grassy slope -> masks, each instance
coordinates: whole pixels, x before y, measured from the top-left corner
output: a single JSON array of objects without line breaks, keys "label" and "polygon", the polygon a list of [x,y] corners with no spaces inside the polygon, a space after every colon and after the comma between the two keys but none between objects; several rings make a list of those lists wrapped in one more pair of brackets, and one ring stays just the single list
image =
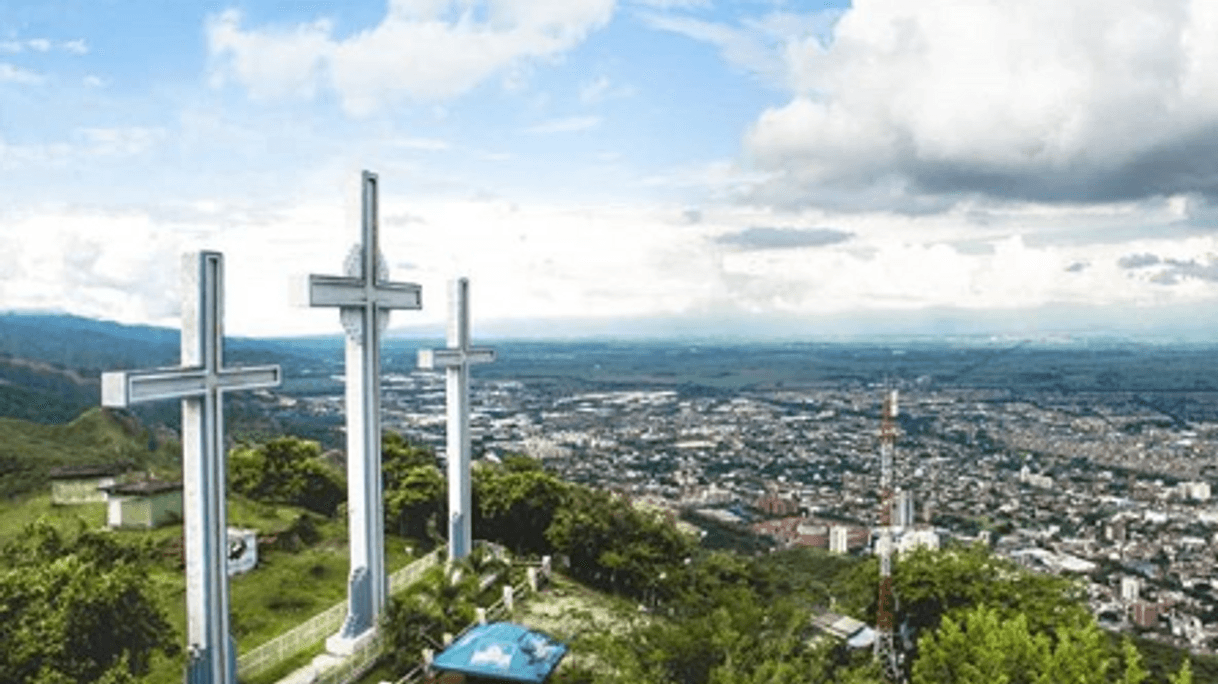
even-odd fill
[{"label": "grassy slope", "polygon": [[45,486],[48,472],[56,466],[82,464],[107,464],[128,460],[140,467],[172,467],[177,458],[165,444],[156,451],[149,451],[150,437],[147,431],[105,409],[91,408],[69,423],[61,425],[47,425],[9,418],[0,418],[0,496],[10,497],[23,492],[36,490]]},{"label": "grassy slope", "polygon": [[[345,520],[328,520],[319,525],[322,541],[297,553],[260,549],[259,565],[254,571],[233,578],[230,584],[233,632],[240,652],[248,651],[345,599],[348,569],[347,529]],[[81,521],[92,527],[105,523],[105,504],[66,507],[52,505],[46,492],[0,501],[0,545],[20,534],[25,525],[41,516],[63,529],[72,529]],[[185,640],[185,577],[173,552],[167,551],[162,562],[154,566],[151,576],[154,592],[183,644]],[[231,526],[254,528],[262,535],[281,533],[304,511],[300,508],[257,503],[231,496],[227,507]],[[181,657],[173,659],[158,658],[145,682],[180,682],[185,660]],[[413,558],[406,550],[412,541],[389,535],[386,540],[387,562],[390,572],[404,566]],[[129,539],[148,538],[168,544],[182,536],[181,525],[149,531],[125,530],[115,532]]]}]

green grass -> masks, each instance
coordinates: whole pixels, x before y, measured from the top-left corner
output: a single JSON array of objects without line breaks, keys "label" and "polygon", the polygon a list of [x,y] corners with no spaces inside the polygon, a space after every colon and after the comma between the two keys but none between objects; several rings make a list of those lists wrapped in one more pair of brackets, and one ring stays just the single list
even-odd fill
[{"label": "green grass", "polygon": [[97,527],[105,524],[106,506],[103,502],[71,506],[58,506],[51,503],[49,491],[10,499],[0,499],[0,546],[19,536],[27,525],[42,517],[61,530],[68,531],[76,529],[78,521],[82,521],[89,527]]},{"label": "green grass", "polygon": [[[246,652],[274,638],[346,598],[348,569],[347,520],[327,519],[316,525],[322,540],[295,553],[259,547],[259,563],[254,571],[231,578],[230,587],[232,630],[240,652]],[[0,545],[19,536],[26,525],[41,517],[65,531],[74,530],[81,520],[92,529],[105,524],[106,506],[100,503],[75,506],[52,506],[49,491],[9,499],[0,499]],[[149,539],[166,545],[163,558],[151,568],[152,590],[183,646],[185,642],[185,576],[172,545],[184,534],[181,524],[151,530],[123,529],[114,533],[130,540]],[[260,538],[285,531],[305,510],[299,507],[264,504],[231,495],[227,508],[230,526],[258,529]],[[144,681],[151,683],[180,683],[185,662],[183,656],[174,659],[155,658],[152,670]],[[408,564],[416,557],[407,552],[407,546],[419,546],[410,540],[390,535],[386,536],[386,561],[390,573]],[[294,660],[273,674],[283,675],[307,663],[316,650],[309,655]]]},{"label": "green grass", "polygon": [[150,436],[147,431],[107,410],[95,407],[86,411],[67,424],[48,425],[11,418],[0,418],[0,496],[9,497],[40,489],[46,485],[48,472],[55,466],[90,464],[109,464],[128,461],[140,468],[172,469],[177,459],[168,445],[162,445],[155,451],[149,451]]}]

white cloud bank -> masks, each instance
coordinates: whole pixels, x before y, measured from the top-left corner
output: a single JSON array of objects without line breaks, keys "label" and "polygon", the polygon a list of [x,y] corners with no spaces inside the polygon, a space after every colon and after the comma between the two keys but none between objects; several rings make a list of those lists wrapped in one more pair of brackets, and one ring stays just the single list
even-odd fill
[{"label": "white cloud bank", "polygon": [[425,2],[390,0],[386,15],[379,25],[347,37],[335,38],[332,23],[324,19],[291,27],[245,28],[240,11],[230,9],[208,20],[207,36],[216,82],[236,81],[258,98],[311,97],[328,88],[337,93],[346,112],[362,116],[401,99],[428,101],[442,100],[464,93],[491,76],[526,60],[552,58],[576,46],[592,31],[609,22],[615,7],[615,0],[429,0]]},{"label": "white cloud bank", "polygon": [[912,198],[976,196],[1049,202],[1104,202],[1192,192],[1218,198],[1218,4],[1208,0],[972,0],[856,0],[835,26],[833,41],[826,47],[816,35],[793,36],[783,44],[795,97],[786,105],[765,110],[745,137],[752,163],[776,175],[760,192],[761,200],[783,204],[843,203],[898,206]]},{"label": "white cloud bank", "polygon": [[[753,313],[797,321],[841,314],[938,309],[994,311],[1061,305],[1134,307],[1195,304],[1210,299],[1218,279],[1218,237],[1142,238],[1105,244],[1041,245],[1010,231],[1015,225],[1035,229],[1040,223],[1097,221],[1106,226],[1170,219],[1170,207],[1129,207],[1125,213],[1099,217],[1071,209],[1045,216],[1038,207],[1010,214],[992,234],[980,236],[965,209],[934,216],[786,213],[736,207],[705,208],[694,218],[679,207],[518,205],[503,201],[455,201],[389,196],[382,199],[381,240],[393,279],[418,282],[424,286],[424,311],[394,313],[393,326],[444,325],[446,280],[462,274],[471,277],[476,323],[656,317],[674,323],[701,317],[722,321],[725,332]],[[290,285],[305,273],[337,273],[357,230],[338,202],[321,198],[268,214],[217,201],[152,212],[48,208],[0,217],[0,299],[7,308],[55,308],[102,318],[176,326],[179,253],[187,249],[216,249],[226,254],[227,328],[234,335],[275,335],[338,332],[334,311],[294,308],[289,299]]]}]

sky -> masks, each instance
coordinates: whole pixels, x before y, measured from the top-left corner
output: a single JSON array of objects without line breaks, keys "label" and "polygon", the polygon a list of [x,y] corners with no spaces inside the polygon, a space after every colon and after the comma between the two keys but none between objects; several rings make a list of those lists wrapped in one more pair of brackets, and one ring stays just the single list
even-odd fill
[{"label": "sky", "polygon": [[363,168],[379,176],[381,248],[393,280],[422,284],[424,308],[393,314],[392,327],[442,330],[449,279],[470,277],[475,333],[534,336],[663,332],[743,335],[874,332],[1181,330],[1218,333],[1218,130],[1218,4],[1208,0],[831,0],[356,0],[348,2],[163,2],[151,0],[7,0],[0,4],[0,310],[52,310],[124,322],[178,326],[180,253],[219,249],[226,259],[226,331],[258,337],[339,332],[338,312],[299,307],[289,294],[308,273],[337,274],[358,234],[358,179]]}]

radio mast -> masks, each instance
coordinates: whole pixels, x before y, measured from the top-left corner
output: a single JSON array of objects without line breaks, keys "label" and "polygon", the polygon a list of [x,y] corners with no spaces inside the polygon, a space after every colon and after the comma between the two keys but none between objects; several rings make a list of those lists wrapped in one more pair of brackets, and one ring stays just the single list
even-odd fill
[{"label": "radio mast", "polygon": [[883,404],[880,438],[880,523],[876,549],[879,560],[879,580],[876,635],[874,653],[890,682],[902,682],[902,673],[894,637],[895,599],[892,584],[892,546],[893,464],[896,434],[897,390],[893,389],[886,393]]}]

